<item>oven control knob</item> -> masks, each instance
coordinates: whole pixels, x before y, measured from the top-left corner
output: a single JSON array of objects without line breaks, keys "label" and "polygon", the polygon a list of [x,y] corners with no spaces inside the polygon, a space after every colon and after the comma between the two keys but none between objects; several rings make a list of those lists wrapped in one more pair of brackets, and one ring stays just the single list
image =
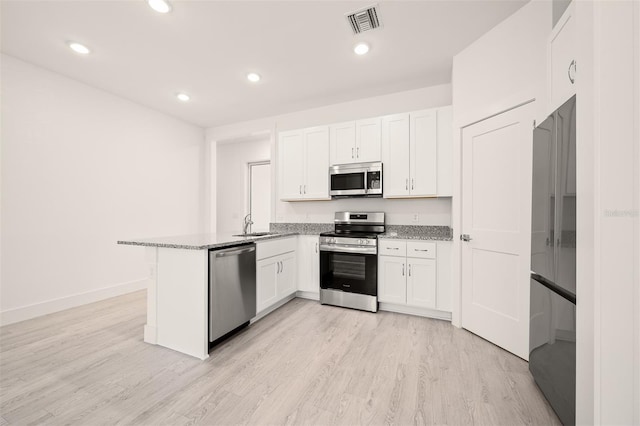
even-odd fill
[{"label": "oven control knob", "polygon": [[365,240],[367,239],[363,240],[363,244],[367,245],[368,243],[369,245],[369,240]]}]

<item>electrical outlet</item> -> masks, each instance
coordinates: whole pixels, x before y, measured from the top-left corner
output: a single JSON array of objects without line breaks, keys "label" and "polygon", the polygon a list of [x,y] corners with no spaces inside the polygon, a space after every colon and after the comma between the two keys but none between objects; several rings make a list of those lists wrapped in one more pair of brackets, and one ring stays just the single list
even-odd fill
[{"label": "electrical outlet", "polygon": [[413,216],[413,223],[418,223],[419,221],[419,214],[415,213]]}]

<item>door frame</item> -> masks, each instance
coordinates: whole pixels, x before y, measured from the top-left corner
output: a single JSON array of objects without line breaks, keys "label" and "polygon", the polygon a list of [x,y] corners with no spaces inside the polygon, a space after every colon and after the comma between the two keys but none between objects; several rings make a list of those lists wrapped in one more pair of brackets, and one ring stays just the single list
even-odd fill
[{"label": "door frame", "polygon": [[[267,165],[271,166],[271,160],[261,160],[257,161],[247,162],[246,177],[246,183],[245,188],[246,192],[245,205],[245,209],[248,213],[252,213],[252,204],[251,200],[252,188],[252,167],[254,166]],[[270,199],[273,199],[273,188],[272,186],[270,197]],[[273,220],[272,213],[272,209],[270,207],[271,223]],[[270,170],[271,174],[272,172],[271,168]]]}]

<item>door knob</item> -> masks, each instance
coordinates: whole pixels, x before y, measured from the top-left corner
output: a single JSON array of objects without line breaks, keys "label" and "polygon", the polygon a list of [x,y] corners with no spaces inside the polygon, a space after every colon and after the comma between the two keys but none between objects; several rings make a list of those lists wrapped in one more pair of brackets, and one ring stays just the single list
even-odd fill
[{"label": "door knob", "polygon": [[460,236],[460,240],[467,242],[471,241],[472,239],[469,234],[461,234]]}]

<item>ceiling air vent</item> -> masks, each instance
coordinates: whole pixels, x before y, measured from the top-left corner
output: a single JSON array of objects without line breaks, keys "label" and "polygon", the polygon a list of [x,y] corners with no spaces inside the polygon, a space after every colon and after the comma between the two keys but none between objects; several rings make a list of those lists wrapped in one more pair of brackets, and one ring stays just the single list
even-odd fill
[{"label": "ceiling air vent", "polygon": [[379,27],[380,23],[378,17],[378,13],[375,5],[364,9],[362,9],[347,15],[347,18],[354,33],[354,34],[358,34],[362,32],[374,29]]}]

